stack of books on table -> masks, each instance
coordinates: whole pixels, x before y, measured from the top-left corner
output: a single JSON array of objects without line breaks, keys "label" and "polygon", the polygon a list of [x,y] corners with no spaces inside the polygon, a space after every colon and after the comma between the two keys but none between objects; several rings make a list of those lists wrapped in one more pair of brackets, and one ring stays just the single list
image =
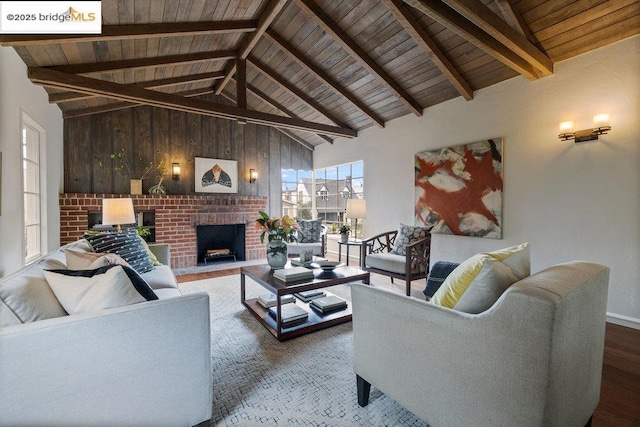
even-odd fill
[{"label": "stack of books on table", "polygon": [[[308,317],[308,312],[303,308],[294,303],[292,304],[285,304],[280,306],[282,318],[281,324],[294,323],[303,323]],[[277,321],[277,307],[269,308],[269,315]]]},{"label": "stack of books on table", "polygon": [[347,301],[337,296],[333,295],[328,295],[328,296],[312,300],[309,305],[312,308],[322,314],[331,313],[331,312],[343,310],[347,308]]},{"label": "stack of books on table", "polygon": [[313,271],[301,266],[297,266],[295,267],[279,269],[274,271],[274,277],[280,280],[285,282],[289,282],[305,280],[309,280],[314,278]]},{"label": "stack of books on table", "polygon": [[311,263],[314,263],[322,261],[326,261],[328,259],[317,256],[311,256],[313,257],[305,261],[301,261],[301,257],[293,258],[290,261],[293,266],[298,266],[309,267]]},{"label": "stack of books on table", "polygon": [[309,291],[305,291],[293,294],[295,297],[306,303],[307,303],[315,299],[324,297],[326,294],[324,291],[320,290],[311,290]]},{"label": "stack of books on table", "polygon": [[[257,302],[264,307],[268,308],[276,306],[277,302],[277,298],[275,294],[268,294],[262,295],[258,297]],[[281,305],[289,303],[295,302],[295,299],[293,295],[285,295],[281,297]]]}]

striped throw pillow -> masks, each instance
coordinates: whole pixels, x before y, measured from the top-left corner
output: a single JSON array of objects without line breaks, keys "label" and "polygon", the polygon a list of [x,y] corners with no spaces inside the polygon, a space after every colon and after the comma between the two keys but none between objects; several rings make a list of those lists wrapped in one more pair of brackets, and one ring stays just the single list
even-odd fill
[{"label": "striped throw pillow", "polygon": [[95,252],[104,253],[113,253],[118,255],[122,258],[135,270],[141,274],[151,271],[154,267],[144,246],[138,237],[135,229],[131,229],[123,232],[112,232],[93,235],[85,235],[85,239],[89,242]]}]

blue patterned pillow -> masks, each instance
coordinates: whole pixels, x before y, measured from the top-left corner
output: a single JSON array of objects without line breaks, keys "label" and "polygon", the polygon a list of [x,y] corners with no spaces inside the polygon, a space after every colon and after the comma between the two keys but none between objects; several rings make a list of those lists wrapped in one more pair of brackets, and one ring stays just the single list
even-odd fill
[{"label": "blue patterned pillow", "polygon": [[298,219],[297,221],[300,228],[297,234],[299,243],[315,243],[320,242],[323,229],[322,228],[322,219],[308,220]]},{"label": "blue patterned pillow", "polygon": [[394,242],[394,246],[390,253],[406,256],[406,248],[409,244],[427,237],[431,228],[432,227],[412,226],[400,224],[400,226]]},{"label": "blue patterned pillow", "polygon": [[126,231],[112,233],[112,232],[93,235],[85,235],[85,239],[89,242],[95,252],[102,253],[113,253],[118,255],[122,258],[137,272],[141,274],[151,271],[154,267],[143,244],[139,238],[135,229],[131,229]]}]

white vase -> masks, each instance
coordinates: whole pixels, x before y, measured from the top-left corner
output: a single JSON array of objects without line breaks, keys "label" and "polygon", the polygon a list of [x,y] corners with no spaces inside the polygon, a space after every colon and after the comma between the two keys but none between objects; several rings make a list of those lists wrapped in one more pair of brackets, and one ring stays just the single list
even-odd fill
[{"label": "white vase", "polygon": [[272,269],[280,269],[284,267],[287,262],[287,247],[286,243],[282,240],[277,240],[275,239],[270,241],[266,244],[267,258],[268,263]]},{"label": "white vase", "polygon": [[346,233],[341,233],[341,242],[347,242],[349,238],[349,234],[348,232]]}]

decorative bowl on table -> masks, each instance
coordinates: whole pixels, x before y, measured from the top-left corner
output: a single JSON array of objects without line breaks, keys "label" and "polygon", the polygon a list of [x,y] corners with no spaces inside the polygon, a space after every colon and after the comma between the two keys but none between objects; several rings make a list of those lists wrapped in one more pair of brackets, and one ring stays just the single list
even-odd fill
[{"label": "decorative bowl on table", "polygon": [[325,271],[331,271],[338,267],[343,265],[342,263],[335,261],[319,261],[309,264],[312,266],[310,267],[319,268]]}]

